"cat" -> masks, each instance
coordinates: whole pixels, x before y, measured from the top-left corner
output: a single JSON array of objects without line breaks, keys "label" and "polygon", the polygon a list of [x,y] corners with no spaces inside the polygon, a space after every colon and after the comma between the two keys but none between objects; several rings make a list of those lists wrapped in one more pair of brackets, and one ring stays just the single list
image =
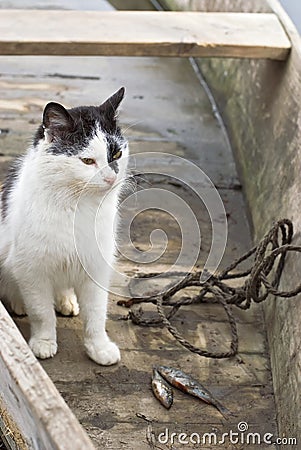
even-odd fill
[{"label": "cat", "polygon": [[[98,364],[109,365],[117,363],[120,359],[120,352],[116,344],[109,339],[105,329],[107,304],[111,270],[114,260],[114,238],[116,231],[118,200],[127,172],[128,144],[117,122],[117,112],[126,90],[121,88],[99,106],[85,106],[66,109],[61,104],[53,102],[47,104],[43,112],[43,119],[26,154],[17,159],[10,170],[3,187],[1,201],[0,246],[0,298],[17,314],[27,313],[31,330],[29,345],[36,356],[42,359],[53,357],[57,351],[55,310],[65,315],[81,314],[84,328],[84,347],[89,357]],[[98,239],[101,249],[97,246]]]}]

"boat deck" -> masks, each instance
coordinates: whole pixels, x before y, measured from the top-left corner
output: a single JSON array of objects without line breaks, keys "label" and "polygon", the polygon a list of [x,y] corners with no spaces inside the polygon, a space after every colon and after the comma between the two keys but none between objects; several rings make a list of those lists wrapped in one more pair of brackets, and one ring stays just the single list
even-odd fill
[{"label": "boat deck", "polygon": [[[217,433],[218,438],[230,430],[237,431],[238,422],[247,422],[250,432],[276,433],[275,409],[262,306],[255,306],[246,312],[235,310],[239,335],[239,358],[216,360],[197,356],[182,348],[164,328],[140,327],[127,320],[119,320],[129,313],[126,308],[117,305],[118,295],[111,294],[107,330],[121,348],[122,360],[117,366],[102,367],[89,360],[83,350],[80,319],[58,317],[58,354],[51,360],[41,361],[42,365],[92,440],[96,448],[122,449],[177,448],[194,448],[193,444],[179,444],[178,433]],[[215,112],[189,61],[175,58],[128,58],[0,57],[0,112],[2,132],[0,136],[0,170],[2,179],[12,158],[22,152],[40,119],[43,106],[49,101],[57,101],[67,106],[86,104],[97,104],[121,86],[126,86],[127,94],[120,117],[133,153],[158,152],[158,161],[162,152],[182,157],[194,163],[206,173],[217,187],[224,203],[228,219],[229,233],[228,242],[222,263],[223,267],[251,247],[251,240],[244,202],[228,140]],[[153,396],[150,385],[153,364],[171,365],[191,374],[207,387],[234,414],[229,421],[225,420],[216,409],[180,392],[175,392],[174,406],[166,411]],[[230,331],[224,312],[218,305],[197,305],[181,308],[172,321],[193,344],[213,350],[225,350],[230,344]],[[152,270],[163,271],[173,263],[182,243],[179,228],[169,215],[160,211],[147,211],[139,214],[133,223],[132,232],[133,243],[141,250],[148,250],[150,232],[156,228],[164,229],[168,237],[168,247],[162,258],[150,266]],[[149,186],[170,191],[182,198],[195,212],[202,234],[202,245],[198,262],[202,263],[210,248],[211,236],[211,224],[205,208],[186,186],[159,175],[150,175],[139,183],[138,190]],[[130,275],[147,269],[142,265],[121,257],[118,262],[120,271]],[[29,332],[27,317],[14,319],[27,339]],[[158,442],[158,435],[169,429],[169,439],[166,444]],[[226,441],[222,448],[244,449],[244,443],[232,444]],[[122,214],[123,221],[132,213],[129,209]],[[170,435],[173,431],[178,434],[172,443]],[[126,283],[122,288],[125,295],[129,294]],[[175,167],[175,177],[180,167]],[[212,449],[222,447],[211,445]]]}]

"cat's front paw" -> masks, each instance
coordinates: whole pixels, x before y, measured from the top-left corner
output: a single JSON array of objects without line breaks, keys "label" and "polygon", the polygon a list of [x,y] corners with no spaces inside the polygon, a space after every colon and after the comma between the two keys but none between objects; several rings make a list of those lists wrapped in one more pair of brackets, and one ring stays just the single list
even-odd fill
[{"label": "cat's front paw", "polygon": [[58,312],[65,316],[77,316],[79,313],[79,307],[76,296],[72,288],[71,290],[67,290],[57,297],[55,307]]},{"label": "cat's front paw", "polygon": [[29,345],[31,349],[36,357],[42,359],[46,359],[54,356],[57,352],[57,345],[56,341],[52,340],[43,339],[31,338],[29,342]]},{"label": "cat's front paw", "polygon": [[12,311],[14,313],[19,316],[23,316],[26,315],[25,307],[24,306],[23,302],[19,300],[18,301],[14,301],[14,300],[10,302],[9,307]]},{"label": "cat's front paw", "polygon": [[92,360],[101,365],[112,365],[118,363],[120,360],[120,352],[118,346],[114,343],[110,341],[107,341],[103,343],[96,343],[91,341],[85,343],[85,348],[88,355]]}]

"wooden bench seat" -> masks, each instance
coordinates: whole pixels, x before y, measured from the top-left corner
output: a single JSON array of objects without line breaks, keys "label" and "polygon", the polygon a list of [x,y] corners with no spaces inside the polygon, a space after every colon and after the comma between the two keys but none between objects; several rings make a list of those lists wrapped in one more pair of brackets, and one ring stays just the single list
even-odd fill
[{"label": "wooden bench seat", "polygon": [[95,55],[118,56],[158,56],[181,57],[213,57],[286,59],[292,45],[275,14],[173,12],[132,11],[74,11],[40,10],[10,10],[0,10],[0,55],[65,55],[88,56]]}]

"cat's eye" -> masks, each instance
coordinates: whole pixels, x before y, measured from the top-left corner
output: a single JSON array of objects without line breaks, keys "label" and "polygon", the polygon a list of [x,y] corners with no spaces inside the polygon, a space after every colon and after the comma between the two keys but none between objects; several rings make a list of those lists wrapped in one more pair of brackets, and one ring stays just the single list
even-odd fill
[{"label": "cat's eye", "polygon": [[113,155],[113,160],[115,160],[119,159],[122,155],[122,151],[120,150]]},{"label": "cat's eye", "polygon": [[84,164],[89,165],[95,164],[95,160],[91,158],[81,158],[81,160]]}]

